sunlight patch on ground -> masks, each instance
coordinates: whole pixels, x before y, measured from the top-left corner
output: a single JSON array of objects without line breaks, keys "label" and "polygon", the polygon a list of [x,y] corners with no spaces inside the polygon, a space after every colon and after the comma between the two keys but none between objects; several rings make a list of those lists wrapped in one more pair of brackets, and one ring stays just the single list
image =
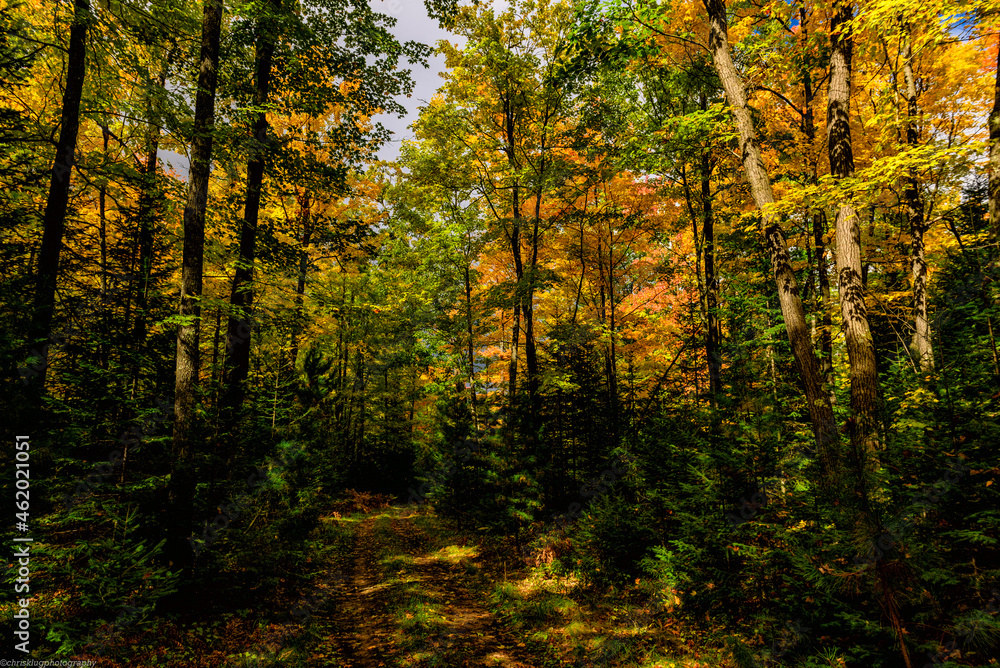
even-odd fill
[{"label": "sunlight patch on ground", "polygon": [[336,523],[341,525],[346,524],[357,524],[363,522],[367,516],[361,513],[353,513],[349,515],[340,515],[338,514],[320,517],[320,522],[327,522]]},{"label": "sunlight patch on ground", "polygon": [[436,551],[431,557],[453,563],[457,563],[465,559],[475,559],[478,555],[478,548],[473,546],[449,545]]},{"label": "sunlight patch on ground", "polygon": [[568,595],[581,586],[580,578],[574,574],[554,574],[550,568],[543,564],[529,570],[524,578],[516,582],[516,587],[519,595],[525,598],[537,595],[546,595],[551,594]]},{"label": "sunlight patch on ground", "polygon": [[412,555],[398,553],[387,556],[380,561],[380,564],[388,570],[394,570],[392,569],[402,570],[405,568],[410,568],[417,562],[417,558]]},{"label": "sunlight patch on ground", "polygon": [[515,665],[511,658],[504,653],[500,652],[495,652],[486,657],[497,665],[507,666],[511,666]]},{"label": "sunlight patch on ground", "polygon": [[554,572],[548,565],[541,564],[522,573],[521,577],[495,584],[491,597],[501,616],[520,629],[524,637],[547,646],[565,663],[574,664],[582,660],[610,668],[715,668],[732,665],[729,655],[715,653],[710,656],[702,649],[700,657],[694,645],[690,650],[694,657],[676,658],[673,653],[688,643],[678,636],[674,618],[666,608],[657,606],[650,600],[637,601],[615,600],[594,606],[586,603],[589,599],[578,578]]}]

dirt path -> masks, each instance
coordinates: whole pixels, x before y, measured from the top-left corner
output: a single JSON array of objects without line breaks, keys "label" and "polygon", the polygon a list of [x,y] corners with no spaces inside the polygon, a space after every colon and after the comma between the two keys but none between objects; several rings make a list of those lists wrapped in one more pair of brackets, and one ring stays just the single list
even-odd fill
[{"label": "dirt path", "polygon": [[364,668],[380,666],[494,666],[500,668],[533,668],[518,646],[522,640],[511,634],[474,594],[470,575],[475,569],[476,549],[458,544],[444,546],[420,526],[423,518],[414,509],[398,507],[354,521],[355,533],[354,546],[345,568],[341,600],[314,615],[319,644],[310,655],[309,666],[341,665],[347,668]]}]

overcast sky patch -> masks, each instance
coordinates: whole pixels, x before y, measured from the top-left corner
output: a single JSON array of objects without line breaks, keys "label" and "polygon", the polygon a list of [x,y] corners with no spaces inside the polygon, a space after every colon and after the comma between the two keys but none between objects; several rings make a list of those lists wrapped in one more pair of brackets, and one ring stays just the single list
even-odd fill
[{"label": "overcast sky patch", "polygon": [[[393,132],[393,137],[378,153],[379,158],[392,161],[398,157],[402,139],[413,138],[409,126],[417,119],[419,106],[426,104],[443,83],[440,73],[446,70],[443,55],[433,55],[428,59],[429,67],[413,66],[411,70],[415,85],[411,97],[400,96],[397,101],[406,108],[407,114],[402,119],[392,115],[381,115],[376,119]],[[391,30],[399,42],[416,41],[432,46],[442,39],[461,44],[466,40],[440,28],[437,21],[428,17],[424,3],[418,0],[371,0],[371,10],[396,18],[398,22]]]}]

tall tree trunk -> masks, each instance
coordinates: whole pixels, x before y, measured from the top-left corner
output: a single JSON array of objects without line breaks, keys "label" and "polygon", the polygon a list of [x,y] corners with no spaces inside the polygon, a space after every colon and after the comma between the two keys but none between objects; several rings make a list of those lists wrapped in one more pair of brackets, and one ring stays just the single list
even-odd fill
[{"label": "tall tree trunk", "polygon": [[[927,228],[924,215],[924,206],[915,170],[911,168],[905,180],[904,194],[906,205],[906,211],[911,237],[911,250],[915,330],[911,347],[921,369],[925,373],[934,370],[934,361],[931,335],[928,317],[927,272],[924,238]],[[911,149],[918,147],[919,137],[917,92],[912,64],[913,56],[911,28],[904,25],[903,67],[907,113],[906,144]]]},{"label": "tall tree trunk", "polygon": [[989,153],[989,215],[991,228],[995,243],[1000,254],[1000,36],[998,36],[998,45],[994,104],[988,119],[990,148]]},{"label": "tall tree trunk", "polygon": [[[108,294],[108,259],[106,202],[107,196],[107,182],[105,181],[99,186],[98,199],[100,269],[100,293],[106,298]],[[103,336],[98,349],[98,366],[103,370],[107,371],[109,362],[108,336],[111,328],[111,316],[112,304],[106,304],[102,311]],[[105,161],[107,157],[110,135],[108,128],[102,127],[102,148]]]},{"label": "tall tree trunk", "polygon": [[48,346],[42,343],[50,334],[53,317],[60,255],[63,239],[70,192],[70,180],[80,122],[80,110],[86,70],[86,41],[90,9],[89,0],[75,0],[73,22],[70,31],[65,85],[63,94],[60,132],[50,178],[50,186],[43,221],[43,235],[39,256],[29,344],[35,347],[30,354],[35,358],[33,383],[39,392],[44,389],[48,358]]},{"label": "tall tree trunk", "polygon": [[609,223],[609,241],[607,255],[609,260],[608,273],[605,273],[604,263],[605,255],[603,240],[599,237],[596,255],[599,278],[599,313],[601,327],[608,326],[611,340],[604,352],[605,370],[609,403],[609,410],[612,435],[612,448],[617,446],[615,435],[614,415],[616,399],[616,380],[613,343],[614,337],[614,312],[615,308],[611,260],[613,256],[612,231]]},{"label": "tall tree trunk", "polygon": [[254,105],[257,110],[250,146],[250,156],[247,167],[247,183],[244,214],[240,237],[239,257],[235,271],[230,300],[232,308],[228,321],[227,347],[230,351],[225,378],[226,388],[224,411],[230,420],[235,420],[244,400],[249,369],[251,341],[250,315],[253,299],[252,286],[256,239],[265,166],[265,148],[268,126],[265,109],[269,96],[273,57],[277,38],[276,15],[281,9],[281,0],[270,0],[258,22]]},{"label": "tall tree trunk", "polygon": [[[210,380],[211,384],[215,384],[217,376],[215,370],[219,368],[219,353],[221,337],[221,308],[216,307],[215,311],[216,315],[212,347],[212,354]],[[218,389],[216,385],[216,404],[218,404]]]},{"label": "tall tree trunk", "polygon": [[725,90],[739,133],[742,159],[754,199],[761,212],[765,244],[771,263],[787,333],[803,385],[819,457],[827,485],[834,488],[839,482],[839,462],[837,448],[839,436],[829,397],[824,390],[818,362],[811,344],[797,282],[791,263],[784,234],[779,222],[768,211],[774,200],[769,177],[761,157],[744,87],[730,53],[724,0],[704,0],[710,23],[709,43],[714,65]]},{"label": "tall tree trunk", "polygon": [[517,357],[521,327],[520,322],[524,307],[522,294],[524,273],[521,252],[521,218],[518,187],[516,183],[512,190],[513,229],[510,235],[510,245],[515,267],[516,286],[515,305],[514,304],[515,318],[512,335],[512,346],[510,366],[510,388],[509,393],[512,406],[516,395]]},{"label": "tall tree trunk", "polygon": [[[863,485],[878,446],[877,418],[878,406],[878,382],[875,352],[868,319],[862,275],[861,233],[857,214],[850,202],[843,202],[839,208],[836,224],[838,286],[850,368],[851,406],[853,417],[849,425],[853,455],[859,476],[858,483]],[[850,102],[853,42],[848,32],[853,11],[849,2],[841,2],[836,8],[831,27],[831,49],[827,120],[828,149],[831,172],[837,180],[854,175],[854,165],[850,125]],[[865,491],[858,489],[862,499],[867,497]]]},{"label": "tall tree trunk", "polygon": [[464,268],[465,292],[466,298],[468,350],[470,406],[473,417],[474,424],[478,429],[478,422],[477,399],[475,388],[475,380],[476,376],[475,367],[474,338],[474,325],[472,303],[472,291],[470,267],[467,262]]},{"label": "tall tree trunk", "polygon": [[610,339],[607,362],[611,436],[611,448],[617,448],[619,443],[619,430],[618,426],[619,412],[619,405],[617,374],[616,323],[616,310],[613,244],[613,231],[609,226],[608,259],[609,263],[608,270],[609,318],[609,331]]},{"label": "tall tree trunk", "polygon": [[[702,150],[701,161],[701,193],[703,220],[702,238],[704,259],[707,323],[706,352],[709,374],[709,389],[711,405],[713,409],[718,407],[718,397],[722,394],[721,363],[721,327],[718,315],[718,303],[719,285],[715,272],[714,217],[711,198],[711,176],[712,168],[710,154],[711,149],[707,147]],[[699,100],[702,111],[707,111],[707,97],[703,92]]]},{"label": "tall tree trunk", "polygon": [[575,325],[577,318],[582,292],[583,283],[586,276],[585,229],[585,225],[589,192],[589,190],[584,193],[584,205],[582,214],[580,218],[579,240],[580,248],[579,254],[580,264],[580,277],[578,282],[576,294],[574,302],[573,314],[571,320],[571,324]]},{"label": "tall tree trunk", "polygon": [[826,213],[820,210],[812,213],[812,226],[814,241],[818,289],[816,302],[820,326],[819,338],[820,346],[820,373],[831,403],[835,403],[835,389],[833,369],[833,325],[830,307],[832,300],[832,294],[827,263],[826,235],[828,230]]},{"label": "tall tree trunk", "polygon": [[[347,430],[345,424],[346,380],[349,356],[349,341],[345,336],[350,323],[346,321],[346,316],[342,316],[338,323],[337,368],[335,390],[335,423],[339,432],[346,438]],[[344,313],[351,313],[348,309],[344,308],[347,304],[347,273],[341,273],[342,279],[341,307]],[[352,293],[351,306],[353,307],[355,297]]]},{"label": "tall tree trunk", "polygon": [[[134,397],[138,397],[138,387],[141,370],[141,352],[144,347],[146,337],[149,295],[152,283],[154,244],[154,231],[158,206],[162,195],[158,185],[158,155],[160,131],[160,118],[150,94],[146,100],[148,124],[146,142],[146,155],[143,172],[141,176],[141,188],[137,205],[137,213],[139,249],[135,320],[132,333],[132,346],[134,361],[131,373],[132,377],[132,389]],[[165,58],[157,77],[157,83],[160,88],[165,87],[168,61],[173,59],[173,48]]]},{"label": "tall tree trunk", "polygon": [[515,407],[518,345],[521,327],[520,321],[523,314],[527,325],[528,321],[524,300],[524,272],[521,245],[522,216],[520,197],[519,173],[520,166],[516,151],[516,114],[514,94],[505,94],[502,98],[504,127],[505,153],[514,178],[514,182],[511,191],[512,230],[508,236],[515,268],[516,287],[515,304],[515,315],[512,336],[512,344],[509,379],[509,397],[512,409]]},{"label": "tall tree trunk", "polygon": [[[542,192],[540,184],[535,193],[535,203],[531,239],[531,253],[526,286],[524,291],[523,306],[525,326],[525,355],[529,409],[527,424],[528,431],[526,440],[531,454],[536,454],[538,433],[540,422],[539,372],[535,337],[533,325],[534,297],[535,282],[537,279]],[[539,168],[539,181],[541,182],[540,175],[545,171],[545,160],[543,155]],[[543,139],[541,151],[546,151]]]},{"label": "tall tree trunk", "polygon": [[301,231],[301,237],[299,255],[299,268],[295,300],[296,321],[292,328],[291,337],[291,348],[290,355],[292,372],[294,373],[297,364],[298,348],[298,329],[303,321],[303,315],[304,293],[309,262],[308,247],[311,242],[312,231],[311,210],[311,194],[305,190],[302,195],[297,197],[299,223]]},{"label": "tall tree trunk", "polygon": [[[879,446],[878,423],[878,381],[875,351],[868,320],[862,271],[861,234],[857,213],[849,202],[840,204],[836,224],[838,286],[848,355],[852,416],[848,421],[852,456],[855,473],[855,494],[859,508],[856,527],[860,535],[867,537],[879,532],[879,524],[871,509],[869,486],[878,463],[876,452]],[[850,102],[853,41],[849,31],[853,12],[849,0],[841,0],[835,5],[830,29],[831,49],[827,123],[827,139],[831,172],[837,180],[854,175],[854,166],[850,126]],[[911,663],[901,621],[896,613],[895,599],[890,581],[883,580],[885,603],[890,615],[906,668],[911,668]]]},{"label": "tall tree trunk", "polygon": [[[706,326],[705,348],[709,371],[709,392],[710,406],[714,408],[718,397],[712,394],[712,360],[709,352],[710,344],[709,339],[712,335],[710,331],[708,287],[706,285],[707,275],[703,276],[702,266],[706,251],[705,242],[705,230],[706,217],[711,205],[707,203],[708,211],[706,208],[704,175],[701,177],[702,195],[699,205],[701,208],[702,232],[699,233],[698,216],[695,211],[694,199],[687,176],[686,165],[682,162],[680,166],[680,174],[691,224],[695,250],[695,273],[698,289],[701,317]],[[696,395],[700,400],[700,393],[697,389],[698,383],[698,374],[695,370]],[[717,425],[713,414],[713,434]],[[714,274],[714,264],[712,269]]]},{"label": "tall tree trunk", "polygon": [[[355,376],[350,400],[348,420],[348,433],[353,444],[353,464],[359,464],[363,448],[364,423],[365,417],[365,396],[366,380],[365,375],[366,367],[362,349],[363,343],[360,343],[355,354]],[[355,402],[357,406],[358,424],[356,435],[351,435]]]},{"label": "tall tree trunk", "polygon": [[206,210],[213,143],[215,103],[223,0],[205,0],[199,61],[198,91],[196,96],[187,200],[184,213],[184,231],[180,315],[183,321],[178,330],[176,357],[174,423],[172,451],[172,468],[168,489],[170,505],[168,532],[168,554],[174,562],[189,571],[193,565],[193,553],[186,539],[192,528],[194,495],[196,482],[195,463],[197,452],[195,403],[198,390],[200,365],[199,342],[201,311],[199,302],[202,292]]},{"label": "tall tree trunk", "polygon": [[515,401],[517,384],[518,362],[519,339],[521,327],[520,325],[521,311],[520,304],[515,304],[513,311],[513,319],[511,339],[511,355],[509,365],[509,401],[511,409],[511,415],[514,415]]},{"label": "tall tree trunk", "polygon": [[[812,226],[817,277],[817,289],[815,294],[816,314],[820,321],[819,335],[820,351],[819,359],[821,376],[829,394],[831,403],[835,403],[835,393],[833,369],[832,318],[830,307],[832,300],[827,261],[827,219],[824,211],[820,209],[812,212]],[[813,103],[816,94],[810,70],[807,65],[803,71],[803,88],[804,96],[802,118],[802,129],[811,150],[815,143],[816,133]],[[800,38],[804,48],[808,49],[808,15],[804,7],[799,10],[800,27]],[[819,178],[819,154],[818,150],[812,161],[811,181],[815,184]]]}]

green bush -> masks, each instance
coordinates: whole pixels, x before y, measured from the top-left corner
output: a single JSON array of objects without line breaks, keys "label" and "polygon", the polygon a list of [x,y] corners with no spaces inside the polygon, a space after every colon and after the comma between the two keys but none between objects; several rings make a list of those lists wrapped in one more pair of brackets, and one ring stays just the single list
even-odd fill
[{"label": "green bush", "polygon": [[[110,534],[66,547],[58,547],[40,544],[35,548],[38,558],[51,563],[50,575],[71,592],[72,603],[81,608],[84,614],[75,614],[69,619],[63,619],[59,608],[55,614],[59,617],[48,624],[47,640],[57,645],[55,656],[70,656],[89,646],[92,653],[111,647],[121,635],[142,625],[151,615],[157,601],[177,590],[179,574],[159,564],[164,541],[153,543],[142,537],[135,507],[125,505],[105,504],[99,513],[102,527],[110,527]],[[93,512],[90,506],[76,510],[78,515]]]},{"label": "green bush", "polygon": [[649,548],[655,544],[654,517],[645,505],[632,502],[625,491],[614,490],[596,497],[582,513],[572,528],[573,543],[576,547],[575,558],[584,576],[595,584],[620,584],[636,578],[642,571],[641,563]]}]

